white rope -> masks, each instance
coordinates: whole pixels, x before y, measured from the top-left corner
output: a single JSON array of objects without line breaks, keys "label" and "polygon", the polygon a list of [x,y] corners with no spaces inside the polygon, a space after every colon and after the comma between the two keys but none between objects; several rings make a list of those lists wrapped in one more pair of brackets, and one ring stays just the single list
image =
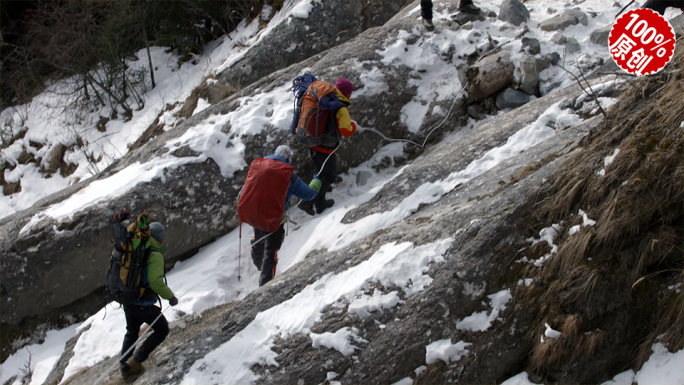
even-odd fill
[{"label": "white rope", "polygon": [[460,96],[464,93],[467,88],[468,83],[466,83],[461,90],[458,95],[455,96],[450,108],[444,119],[429,131],[421,145],[413,141],[406,139],[396,139],[390,138],[375,129],[371,128],[366,129],[372,133],[373,132],[381,136],[386,140],[393,142],[406,142],[415,145],[423,149],[432,133],[443,125],[446,121],[450,115],[454,107]]}]

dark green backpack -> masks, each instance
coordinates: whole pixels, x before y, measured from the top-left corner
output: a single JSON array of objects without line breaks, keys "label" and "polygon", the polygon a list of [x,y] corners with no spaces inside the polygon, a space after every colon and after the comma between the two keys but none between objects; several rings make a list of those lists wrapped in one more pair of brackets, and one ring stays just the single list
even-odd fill
[{"label": "dark green backpack", "polygon": [[128,211],[121,211],[115,215],[111,242],[114,247],[111,254],[105,289],[105,296],[108,301],[115,301],[123,305],[131,305],[141,298],[146,289],[141,284],[143,280],[143,269],[152,250],[151,248],[149,228],[150,221],[148,213],[142,213],[136,220],[130,219]]}]

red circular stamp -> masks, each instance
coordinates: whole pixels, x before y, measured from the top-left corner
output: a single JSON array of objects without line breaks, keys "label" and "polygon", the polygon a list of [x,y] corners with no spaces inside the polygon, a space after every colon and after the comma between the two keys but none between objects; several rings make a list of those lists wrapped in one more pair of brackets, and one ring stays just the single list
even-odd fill
[{"label": "red circular stamp", "polygon": [[676,41],[674,32],[668,21],[656,12],[649,9],[642,8],[629,11],[620,17],[613,25],[609,38],[609,50],[614,60],[622,69],[635,75],[644,75],[653,74],[661,70],[670,60],[673,54]]}]

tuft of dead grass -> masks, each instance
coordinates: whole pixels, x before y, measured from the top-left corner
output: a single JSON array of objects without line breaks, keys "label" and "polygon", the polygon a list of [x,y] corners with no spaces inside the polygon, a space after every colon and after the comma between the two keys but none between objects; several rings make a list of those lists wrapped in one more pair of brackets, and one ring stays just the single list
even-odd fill
[{"label": "tuft of dead grass", "polygon": [[537,372],[558,366],[566,355],[567,352],[559,341],[554,339],[547,339],[542,343],[538,343],[534,348],[530,362],[532,370]]},{"label": "tuft of dead grass", "polygon": [[579,333],[582,327],[582,317],[578,314],[574,314],[567,317],[560,330],[563,336],[568,339],[574,339]]},{"label": "tuft of dead grass", "polygon": [[[684,278],[684,151],[684,133],[680,125],[684,118],[684,69],[684,46],[678,47],[671,64],[657,75],[640,78],[622,95],[620,100],[609,112],[608,118],[590,134],[583,147],[568,159],[551,182],[550,187],[532,214],[541,229],[552,223],[563,223],[565,229],[557,239],[558,251],[538,272],[542,293],[535,293],[540,321],[531,337],[537,340],[529,363],[536,372],[567,364],[569,351],[576,360],[584,360],[594,354],[610,340],[619,340],[624,336],[611,336],[615,331],[602,327],[602,317],[615,317],[617,313],[630,316],[625,321],[634,332],[628,338],[633,347],[632,357],[637,369],[650,356],[653,343],[659,340],[672,350],[684,349],[684,294],[663,289]],[[572,236],[567,235],[567,227],[580,222],[575,215],[580,208],[596,221],[595,227],[586,227]],[[539,342],[539,334],[548,320],[555,320],[562,333],[558,340]],[[616,147],[620,151],[609,166],[604,165],[605,157],[613,154]],[[596,174],[605,166],[605,176]],[[631,287],[638,281],[637,291]],[[540,250],[528,250],[534,254]]]},{"label": "tuft of dead grass", "polygon": [[603,343],[605,339],[605,333],[599,330],[596,330],[585,333],[579,337],[578,341],[575,346],[574,355],[578,357],[585,357],[589,358],[593,357],[598,348],[600,348]]}]

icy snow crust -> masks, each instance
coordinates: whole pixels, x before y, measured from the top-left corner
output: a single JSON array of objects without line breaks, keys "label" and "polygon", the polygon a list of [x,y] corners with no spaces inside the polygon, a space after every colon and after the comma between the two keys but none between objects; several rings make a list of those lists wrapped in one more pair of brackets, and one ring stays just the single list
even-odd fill
[{"label": "icy snow crust", "polygon": [[[358,343],[364,342],[353,327],[317,334],[310,332],[325,305],[349,303],[348,311],[362,317],[404,304],[398,292],[363,294],[371,282],[401,288],[406,297],[427,289],[433,280],[426,273],[430,265],[443,262],[452,240],[446,239],[425,245],[387,243],[379,248],[368,260],[337,274],[327,274],[287,301],[262,312],[241,332],[194,364],[181,383],[188,384],[254,383],[259,377],[249,369],[253,363],[277,365],[271,346],[275,337],[301,333],[309,334],[316,349],[334,349],[345,355],[353,354]],[[521,129],[502,146],[492,149],[462,170],[439,181],[424,184],[392,210],[369,216],[349,225],[340,223],[346,213],[373,198],[383,185],[403,171],[395,166],[376,173],[374,168],[385,156],[402,155],[405,145],[396,143],[384,147],[371,159],[348,173],[368,172],[373,175],[366,186],[358,186],[348,176],[330,195],[338,203],[324,215],[309,217],[295,209],[291,218],[300,225],[291,226],[280,253],[279,275],[304,259],[309,252],[322,247],[335,251],[410,216],[422,203],[434,203],[459,183],[465,183],[524,150],[553,136],[556,131],[547,124],[552,121],[568,126],[580,121],[578,116],[565,112],[553,105],[535,122]],[[226,115],[213,115],[167,145],[188,145],[201,155],[194,158],[157,157],[144,164],[134,164],[110,178],[95,182],[72,198],[52,206],[34,218],[33,223],[46,216],[64,218],[85,207],[124,193],[126,188],[121,181],[135,175],[137,180],[146,181],[163,177],[163,170],[213,157],[225,178],[246,166],[240,134],[257,134],[268,124],[286,128],[291,118],[291,100],[283,99],[284,87],[240,99],[240,108]],[[104,134],[90,129],[86,135],[87,151],[104,158],[96,167],[101,170],[123,155],[168,102],[183,101],[206,76],[230,67],[280,23],[308,16],[314,1],[287,1],[264,30],[258,31],[258,21],[242,25],[201,58],[198,65],[173,66],[175,59],[158,46],[152,49],[158,85],[147,96],[145,109],[135,112],[132,121],[111,120]],[[238,234],[237,229],[200,250],[191,260],[178,262],[168,274],[168,283],[180,299],[178,306],[163,309],[170,322],[179,318],[180,314],[198,314],[217,305],[242,299],[257,288],[258,272],[248,259],[249,237],[242,239],[243,257],[238,271]],[[431,112],[427,107],[432,100],[450,100],[462,91],[453,65],[438,59],[453,43],[458,51],[478,48],[470,42],[472,31],[441,29],[439,34],[425,34],[412,45],[407,42],[410,35],[422,33],[417,28],[388,41],[379,53],[384,64],[411,68],[417,95],[402,108],[402,120],[411,132],[417,132],[428,114],[447,114],[437,107]],[[63,378],[118,354],[125,331],[123,312],[111,304],[79,325],[47,333],[45,343],[24,347],[2,364],[1,383],[18,374],[31,352],[33,376],[30,383],[41,385],[61,354],[68,339],[84,329]],[[3,110],[2,119],[28,111],[27,136],[2,152],[2,158],[16,162],[23,144],[31,140],[46,145],[33,154],[42,157],[57,143],[72,144],[76,137],[64,127],[72,123],[65,118],[53,119],[50,106],[60,101],[47,92],[16,111]],[[44,179],[32,165],[20,165],[4,174],[7,182],[22,180],[22,192],[8,197],[0,196],[1,217],[28,207],[46,195],[66,187],[77,178],[84,179],[94,175],[81,152],[69,151],[64,161],[80,164],[73,176]],[[638,374],[631,371],[620,374],[611,383],[684,383],[684,373],[681,367],[684,351],[670,354],[659,344],[653,345],[654,353]],[[582,4],[584,12],[595,11],[599,16],[589,19],[589,26],[571,26],[562,33],[578,38],[583,52],[565,56],[566,68],[591,56],[607,58],[606,49],[589,42],[589,32],[613,22],[617,9],[609,1],[588,1]],[[528,4],[531,15],[529,37],[539,38],[543,54],[563,49],[550,42],[553,32],[538,31],[537,24],[550,17],[547,8],[564,9],[565,1],[539,1]],[[486,332],[512,297],[509,290],[489,295],[491,311],[477,312],[458,323],[463,330]],[[457,360],[468,354],[469,342],[441,340],[426,346],[426,363]],[[378,68],[364,70],[358,65],[364,87],[357,95],[375,95],[390,89]],[[500,32],[505,23],[494,19],[474,23],[473,31],[487,31],[502,42],[520,32],[513,28]],[[554,66],[541,74],[542,79],[560,82],[562,88],[575,82]],[[434,20],[438,26],[450,16],[436,2]],[[524,372],[504,382],[508,384],[532,384]],[[499,2],[482,0],[478,6],[498,13]],[[552,244],[556,231],[552,226],[539,236]],[[236,134],[232,139],[220,130],[228,121]],[[169,111],[162,118],[170,129],[176,120]],[[407,15],[419,24],[419,6]],[[509,47],[516,56],[521,43],[511,42]],[[207,102],[200,100],[195,113],[207,108]],[[99,114],[82,118],[93,125]],[[232,141],[233,146],[226,152],[225,142]],[[412,384],[408,377],[396,383]],[[582,225],[590,225],[586,214]],[[337,373],[327,374],[332,381]],[[130,64],[141,65],[143,60]]]}]

